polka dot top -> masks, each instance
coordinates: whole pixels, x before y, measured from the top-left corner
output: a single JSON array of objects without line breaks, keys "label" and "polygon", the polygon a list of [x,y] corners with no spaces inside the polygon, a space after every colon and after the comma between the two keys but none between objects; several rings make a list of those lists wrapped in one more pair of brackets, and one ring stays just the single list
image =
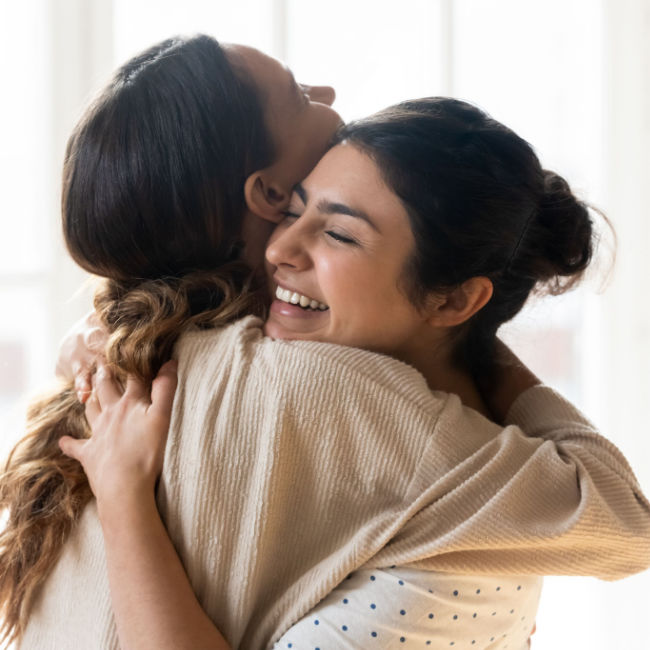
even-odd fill
[{"label": "polka dot top", "polygon": [[385,569],[359,570],[351,574],[307,615],[286,632],[274,646],[274,650],[328,650],[362,648],[387,650],[400,648],[498,650],[523,650],[529,648],[528,641],[534,624],[543,579],[535,576],[477,577],[450,575],[402,567]]}]

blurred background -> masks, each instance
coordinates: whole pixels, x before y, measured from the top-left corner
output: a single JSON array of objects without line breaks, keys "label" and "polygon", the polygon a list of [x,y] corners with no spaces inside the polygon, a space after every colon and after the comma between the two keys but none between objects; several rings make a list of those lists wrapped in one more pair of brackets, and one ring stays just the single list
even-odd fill
[{"label": "blurred background", "polygon": [[[336,107],[345,119],[361,116],[403,99],[429,95],[452,95],[477,104],[534,144],[544,166],[562,173],[581,197],[605,211],[619,236],[616,265],[609,274],[612,244],[603,241],[600,268],[579,289],[564,297],[533,301],[502,334],[543,379],[574,401],[629,458],[646,493],[650,492],[650,208],[650,0],[300,0],[0,0],[0,74],[3,90],[0,106],[0,306],[0,453],[3,458],[21,431],[24,405],[29,395],[51,382],[58,343],[70,325],[90,308],[91,294],[87,277],[68,260],[59,233],[60,170],[66,138],[88,100],[118,64],[150,44],[176,33],[205,32],[220,40],[250,44],[287,62],[300,82],[333,85],[337,91]],[[646,573],[612,584],[589,578],[547,578],[533,650],[572,648],[646,650],[650,645],[650,574]]]}]

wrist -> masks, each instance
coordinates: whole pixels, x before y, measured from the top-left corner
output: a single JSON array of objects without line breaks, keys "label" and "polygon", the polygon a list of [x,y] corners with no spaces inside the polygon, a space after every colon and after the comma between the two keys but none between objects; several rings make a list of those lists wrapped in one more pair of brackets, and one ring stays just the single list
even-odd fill
[{"label": "wrist", "polygon": [[157,507],[154,490],[150,486],[140,485],[116,492],[110,496],[106,495],[97,498],[97,509],[100,522],[103,529],[113,529],[119,526],[130,526],[131,522],[146,519],[153,514],[157,514]]}]

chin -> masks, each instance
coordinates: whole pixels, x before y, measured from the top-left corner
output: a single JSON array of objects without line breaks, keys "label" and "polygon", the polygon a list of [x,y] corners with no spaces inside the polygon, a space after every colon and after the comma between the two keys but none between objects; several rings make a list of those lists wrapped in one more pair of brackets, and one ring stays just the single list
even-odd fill
[{"label": "chin", "polygon": [[273,326],[269,327],[268,320],[263,323],[262,329],[264,336],[266,336],[272,338],[277,338],[273,336]]},{"label": "chin", "polygon": [[267,319],[264,323],[262,329],[264,336],[277,340],[289,340],[296,337],[292,337],[291,335],[276,324],[271,321],[271,322]]}]

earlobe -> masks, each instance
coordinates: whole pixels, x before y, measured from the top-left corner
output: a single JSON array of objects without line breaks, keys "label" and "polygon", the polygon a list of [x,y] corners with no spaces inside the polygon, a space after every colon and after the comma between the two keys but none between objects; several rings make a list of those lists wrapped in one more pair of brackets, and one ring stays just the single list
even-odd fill
[{"label": "earlobe", "polygon": [[467,321],[488,303],[492,296],[493,288],[492,282],[486,277],[479,276],[471,278],[444,296],[436,295],[431,305],[430,323],[438,327],[452,327]]},{"label": "earlobe", "polygon": [[244,186],[245,201],[249,211],[261,218],[276,224],[282,220],[283,216],[282,212],[288,205],[290,198],[290,193],[285,190],[277,184],[272,182],[266,175],[264,170],[252,173],[246,180]]}]

